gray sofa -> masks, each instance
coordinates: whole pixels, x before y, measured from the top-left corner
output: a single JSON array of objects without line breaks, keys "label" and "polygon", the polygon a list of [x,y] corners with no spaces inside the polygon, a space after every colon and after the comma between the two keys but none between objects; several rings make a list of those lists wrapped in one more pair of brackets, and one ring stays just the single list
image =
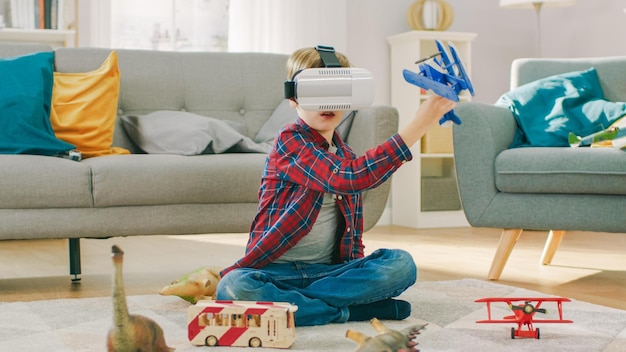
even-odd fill
[{"label": "gray sofa", "polygon": [[[524,230],[551,230],[541,260],[541,264],[549,264],[565,232],[571,230],[622,233],[626,231],[626,152],[612,148],[565,148],[545,147],[508,149],[515,135],[516,121],[509,109],[493,105],[469,102],[460,104],[455,110],[464,123],[453,128],[454,152],[460,196],[466,217],[472,226],[504,229],[488,276],[492,281],[499,278],[516,241]],[[511,88],[552,75],[595,67],[606,99],[615,102],[626,102],[626,57],[609,57],[582,59],[517,59],[512,65]]]},{"label": "gray sofa", "polygon": [[[129,149],[133,154],[103,156],[85,159],[79,162],[53,157],[29,155],[0,155],[0,239],[9,240],[69,238],[70,272],[76,281],[80,272],[80,238],[105,238],[118,236],[195,234],[247,232],[256,209],[258,188],[266,154],[260,153],[226,153],[189,156],[144,153],[130,138],[121,124],[119,116],[142,115],[157,111],[184,111],[231,122],[250,137],[255,136],[282,102],[286,55],[254,53],[188,53],[139,50],[117,50],[121,75],[118,118],[113,145]],[[359,153],[387,139],[397,131],[398,115],[395,107],[375,106],[357,112],[345,133],[349,144]],[[110,53],[109,49],[83,48],[61,48],[55,50],[55,70],[62,72],[86,72],[96,69]],[[365,230],[375,225],[384,210],[390,187],[389,182],[364,194]],[[47,46],[6,44],[0,43],[0,56],[9,57],[36,51],[50,51]]]}]

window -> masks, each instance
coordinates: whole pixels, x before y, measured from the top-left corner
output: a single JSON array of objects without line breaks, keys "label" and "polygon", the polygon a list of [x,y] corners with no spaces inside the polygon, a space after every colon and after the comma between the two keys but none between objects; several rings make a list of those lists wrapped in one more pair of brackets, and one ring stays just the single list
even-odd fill
[{"label": "window", "polygon": [[229,0],[112,0],[111,7],[111,47],[118,48],[163,50],[170,51],[228,51]]},{"label": "window", "polygon": [[265,52],[289,54],[305,45],[325,44],[334,46],[339,50],[346,50],[346,23],[347,9],[345,1],[329,0],[303,1],[287,0],[74,0],[80,2],[78,46],[93,47],[190,51],[206,51]]}]

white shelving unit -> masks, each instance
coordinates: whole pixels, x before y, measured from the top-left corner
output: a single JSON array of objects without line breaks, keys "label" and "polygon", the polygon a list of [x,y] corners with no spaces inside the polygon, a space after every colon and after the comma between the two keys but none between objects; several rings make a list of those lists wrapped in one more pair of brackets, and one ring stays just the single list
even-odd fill
[{"label": "white shelving unit", "polygon": [[[401,168],[393,177],[391,200],[391,222],[395,225],[416,228],[432,228],[469,226],[458,201],[458,197],[452,147],[452,128],[436,127],[411,148],[414,160]],[[402,70],[407,69],[418,72],[419,68],[414,62],[437,52],[435,38],[444,43],[453,42],[467,72],[471,77],[471,43],[477,34],[473,33],[426,31],[411,31],[387,37],[391,54],[391,105],[399,110],[399,123],[400,129],[412,119],[422,101],[427,97],[426,93],[418,87],[407,83],[402,76]],[[470,100],[470,94],[462,94],[461,101]]]},{"label": "white shelving unit", "polygon": [[[47,44],[54,48],[63,47],[75,47],[77,42],[77,33],[76,29],[78,24],[78,0],[65,0],[57,2],[59,9],[58,29],[34,29],[34,26],[24,26],[20,28],[11,28],[15,27],[12,22],[12,7],[19,3],[9,0],[0,0],[0,14],[4,18],[3,24],[10,27],[0,27],[0,42],[31,43]],[[27,16],[36,8],[20,7],[21,13]],[[35,22],[30,22],[31,25]],[[18,18],[23,19],[23,17]]]}]

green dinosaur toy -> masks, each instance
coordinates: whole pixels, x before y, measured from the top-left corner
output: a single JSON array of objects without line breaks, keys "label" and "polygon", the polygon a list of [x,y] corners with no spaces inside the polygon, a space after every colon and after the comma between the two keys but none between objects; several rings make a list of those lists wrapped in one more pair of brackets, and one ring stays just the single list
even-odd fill
[{"label": "green dinosaur toy", "polygon": [[158,293],[162,295],[175,295],[193,304],[202,299],[215,299],[215,294],[217,286],[220,280],[220,274],[221,268],[215,267],[204,267],[184,275],[170,284],[162,288]]}]

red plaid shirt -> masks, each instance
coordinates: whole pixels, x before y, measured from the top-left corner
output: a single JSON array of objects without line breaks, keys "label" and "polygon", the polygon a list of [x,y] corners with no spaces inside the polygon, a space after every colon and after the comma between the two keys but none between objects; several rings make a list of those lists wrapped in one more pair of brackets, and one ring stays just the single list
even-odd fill
[{"label": "red plaid shirt", "polygon": [[335,132],[333,140],[338,149],[336,154],[328,152],[329,143],[318,133],[299,118],[296,123],[286,126],[280,133],[272,149],[267,158],[259,192],[259,205],[257,214],[253,221],[245,255],[233,265],[223,270],[222,276],[236,268],[260,268],[271,263],[291,248],[302,238],[308,234],[318,215],[322,204],[323,193],[337,194],[337,203],[343,217],[341,235],[334,258],[340,263],[363,257],[364,247],[362,240],[363,225],[362,202],[362,191],[377,187],[389,178],[403,163],[412,159],[411,152],[399,135],[395,135],[382,144],[367,151],[363,156],[357,157],[350,147],[344,143]]}]

